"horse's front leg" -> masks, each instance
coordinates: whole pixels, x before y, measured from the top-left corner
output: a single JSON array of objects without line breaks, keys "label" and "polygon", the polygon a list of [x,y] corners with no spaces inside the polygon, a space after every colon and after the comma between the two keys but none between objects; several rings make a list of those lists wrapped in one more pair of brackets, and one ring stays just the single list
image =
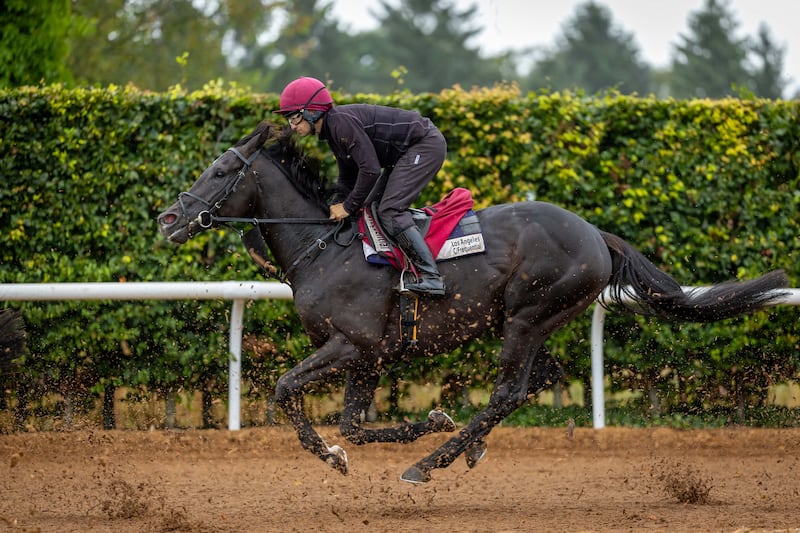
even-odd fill
[{"label": "horse's front leg", "polygon": [[360,353],[340,333],[331,337],[328,342],[281,377],[276,384],[275,393],[275,401],[285,412],[296,431],[302,446],[343,474],[349,473],[346,452],[339,446],[328,446],[314,429],[304,410],[304,391],[309,384],[330,381],[342,373],[351,362],[360,357]]},{"label": "horse's front leg", "polygon": [[388,442],[409,443],[425,435],[436,432],[450,432],[456,429],[455,423],[447,414],[438,410],[431,411],[425,421],[413,423],[405,423],[396,427],[372,429],[363,427],[363,416],[373,399],[380,375],[378,370],[374,365],[358,364],[349,371],[345,393],[343,414],[340,429],[341,433],[351,442],[358,445],[375,442]]}]

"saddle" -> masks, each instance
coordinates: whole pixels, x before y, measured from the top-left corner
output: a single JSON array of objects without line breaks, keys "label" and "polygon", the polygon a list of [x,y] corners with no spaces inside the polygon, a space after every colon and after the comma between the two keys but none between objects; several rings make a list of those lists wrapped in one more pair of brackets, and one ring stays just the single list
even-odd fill
[{"label": "saddle", "polygon": [[[437,262],[449,260],[486,251],[478,217],[472,209],[474,203],[470,191],[463,188],[456,188],[434,205],[418,209],[414,208],[410,209],[414,221],[424,238]],[[376,212],[377,202],[363,209],[359,218],[359,232],[362,237],[363,252],[367,262],[378,265],[390,265],[399,270],[413,270],[413,265],[405,258],[405,254],[388,238],[387,234],[381,226]]]},{"label": "saddle", "polygon": [[[485,245],[478,218],[472,208],[474,203],[469,189],[456,188],[434,205],[418,209],[411,209],[413,218],[437,262],[485,252]],[[363,208],[358,220],[358,226],[366,262],[378,265],[390,265],[401,271],[401,277],[407,272],[416,273],[414,265],[397,245],[393,243],[381,226],[376,211],[378,203],[374,203],[367,208]],[[404,346],[416,344],[416,327],[418,323],[418,297],[409,291],[400,291],[400,321],[401,339]],[[261,267],[262,273],[267,277],[278,276],[278,271],[268,260],[268,251],[259,227],[255,227],[240,236],[251,258]]]},{"label": "saddle", "polygon": [[[470,190],[462,188],[455,188],[436,204],[420,209],[411,209],[413,219],[437,262],[449,260],[465,256],[485,252],[485,245],[478,218],[472,208],[474,204]],[[359,227],[365,259],[371,264],[382,265],[390,265],[401,272],[401,289],[403,277],[408,270],[416,274],[415,267],[402,250],[388,238],[379,221],[376,202],[362,209],[359,219]],[[419,301],[417,295],[409,291],[400,290],[400,338],[404,348],[415,344],[417,340],[417,333]]]}]

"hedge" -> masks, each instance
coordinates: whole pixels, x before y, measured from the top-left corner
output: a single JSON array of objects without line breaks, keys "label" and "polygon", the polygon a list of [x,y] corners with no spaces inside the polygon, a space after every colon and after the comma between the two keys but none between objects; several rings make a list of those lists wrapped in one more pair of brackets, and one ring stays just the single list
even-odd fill
[{"label": "hedge", "polygon": [[[338,103],[360,101],[414,108],[433,118],[448,139],[449,161],[418,203],[430,204],[458,185],[472,190],[478,206],[535,199],[553,202],[628,240],[683,284],[697,285],[753,276],[782,267],[796,284],[800,190],[800,107],[799,102],[737,99],[676,101],[614,94],[589,96],[567,92],[521,94],[514,86],[466,91],[456,88],[438,94],[336,95]],[[29,87],[0,91],[0,171],[6,184],[0,191],[0,283],[90,281],[112,282],[253,279],[259,276],[233,231],[211,231],[177,248],[159,236],[155,218],[222,151],[272,114],[278,96],[213,84],[200,91],[144,92],[131,87],[68,89],[59,86]],[[98,393],[115,385],[165,392],[214,388],[226,383],[228,302],[13,303],[23,311],[29,334],[29,350],[15,379],[56,391]],[[613,314],[609,317],[606,354],[613,390],[646,387],[670,407],[694,409],[733,401],[762,402],[767,384],[798,378],[797,310],[780,307],[753,315],[705,326],[672,324]],[[311,349],[290,302],[257,302],[246,313],[245,331],[257,332],[268,351],[245,358],[245,374],[263,390]],[[419,380],[453,373],[489,389],[497,341],[485,341],[439,357],[437,361],[412,361],[402,371],[403,378]],[[589,380],[589,313],[553,336],[549,347],[565,365],[569,379]],[[304,142],[312,155],[326,158],[324,167],[331,177],[335,169],[327,152],[313,140]]]}]

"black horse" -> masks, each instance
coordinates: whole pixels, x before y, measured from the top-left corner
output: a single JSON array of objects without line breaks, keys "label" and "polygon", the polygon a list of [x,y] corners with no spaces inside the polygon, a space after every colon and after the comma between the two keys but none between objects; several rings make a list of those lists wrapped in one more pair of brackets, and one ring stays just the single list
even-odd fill
[{"label": "black horse", "polygon": [[782,271],[775,271],[750,281],[717,284],[707,290],[686,294],[679,284],[621,238],[602,231],[571,212],[541,201],[492,206],[477,212],[486,243],[486,252],[440,264],[448,292],[443,299],[421,299],[417,343],[407,348],[401,340],[397,286],[399,274],[392,268],[367,264],[360,245],[347,246],[327,219],[326,192],[312,161],[307,161],[285,132],[264,122],[205,169],[189,191],[179,194],[178,201],[158,217],[161,234],[178,244],[232,216],[262,220],[259,226],[266,243],[293,289],[295,305],[316,351],[277,380],[276,399],[295,428],[302,446],[344,474],[348,469],[346,453],[338,446],[329,447],[313,428],[304,411],[304,390],[311,384],[347,376],[340,431],[351,443],[409,442],[434,431],[455,431],[455,424],[443,413],[433,411],[424,422],[402,424],[394,428],[364,428],[360,417],[372,401],[383,367],[404,358],[444,353],[482,336],[493,335],[503,339],[496,380],[487,406],[460,431],[431,454],[409,467],[400,479],[417,483],[429,481],[431,469],[447,467],[463,452],[472,468],[485,453],[484,437],[531,395],[560,377],[560,368],[543,346],[547,337],[583,312],[607,286],[618,303],[634,312],[687,321],[715,321],[760,309],[779,297],[788,280]]},{"label": "black horse", "polygon": [[22,319],[20,313],[13,309],[2,309],[0,312],[0,376],[11,369],[15,364],[15,359],[21,355],[25,349],[25,341],[26,335]]}]

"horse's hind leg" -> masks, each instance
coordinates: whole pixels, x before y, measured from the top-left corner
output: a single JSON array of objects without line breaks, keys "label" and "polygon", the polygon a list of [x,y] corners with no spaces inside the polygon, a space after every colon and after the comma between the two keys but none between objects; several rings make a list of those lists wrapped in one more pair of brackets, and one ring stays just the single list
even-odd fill
[{"label": "horse's hind leg", "polygon": [[562,379],[564,374],[562,366],[552,355],[547,347],[543,344],[538,349],[529,379],[528,390],[529,395],[537,394],[550,387]]},{"label": "horse's hind leg", "polygon": [[[486,408],[475,416],[466,427],[431,454],[402,473],[401,480],[413,483],[423,483],[429,481],[431,469],[443,468],[448,466],[471,445],[482,442],[484,437],[500,422],[525,402],[527,398],[528,382],[534,358],[531,354],[536,352],[528,346],[521,346],[511,339],[526,338],[531,339],[530,335],[519,336],[524,332],[530,332],[531,328],[526,319],[514,317],[506,328],[505,342],[500,360],[494,389],[491,394]],[[537,347],[544,339],[533,340]]]},{"label": "horse's hind leg", "polygon": [[441,411],[431,411],[425,421],[413,423],[405,423],[399,426],[390,428],[363,428],[362,423],[362,416],[366,411],[373,399],[380,375],[377,369],[360,366],[349,371],[345,393],[344,406],[340,429],[341,433],[351,442],[358,445],[376,442],[390,442],[409,443],[425,435],[436,432],[453,431],[457,428],[451,418]]},{"label": "horse's hind leg", "polygon": [[[431,454],[416,463],[404,472],[400,479],[420,484],[429,480],[431,470],[448,466],[469,447],[482,441],[496,425],[524,403],[532,387],[531,380],[542,345],[550,335],[585,310],[608,283],[613,268],[607,246],[595,229],[578,219],[561,216],[542,217],[522,231],[517,239],[517,251],[510,256],[513,273],[505,287],[503,297],[505,309],[502,334],[504,341],[499,361],[495,385],[485,409],[477,414],[465,427]],[[536,247],[529,247],[526,243],[537,243]]]},{"label": "horse's hind leg", "polygon": [[[550,334],[582,312],[591,302],[604,285],[600,276],[596,285],[575,286],[581,279],[567,275],[564,279],[571,280],[557,287],[558,294],[571,295],[570,299],[549,299],[540,295],[532,295],[525,305],[515,306],[516,311],[506,318],[503,335],[505,340],[500,357],[495,385],[486,408],[475,416],[466,427],[432,453],[405,471],[400,479],[414,483],[428,482],[431,469],[447,467],[470,446],[480,442],[500,422],[526,401],[535,364],[541,346]],[[551,285],[549,290],[556,291],[556,285]]]},{"label": "horse's hind leg", "polygon": [[[552,356],[548,348],[543,343],[536,352],[528,382],[528,395],[534,395],[552,386],[563,377],[563,370],[561,366]],[[467,464],[469,468],[474,468],[486,454],[487,449],[485,441],[482,436],[468,445],[464,453]]]}]

